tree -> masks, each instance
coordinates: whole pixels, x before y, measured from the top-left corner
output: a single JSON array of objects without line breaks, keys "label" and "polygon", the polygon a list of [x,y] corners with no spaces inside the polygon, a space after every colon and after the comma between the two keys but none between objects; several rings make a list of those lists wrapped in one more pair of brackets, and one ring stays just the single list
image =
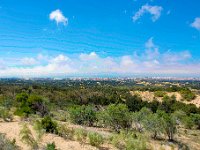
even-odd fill
[{"label": "tree", "polygon": [[200,114],[190,114],[190,116],[192,120],[197,127],[197,129],[199,129],[200,131]]},{"label": "tree", "polygon": [[160,118],[158,114],[154,113],[155,114],[151,114],[147,116],[147,117],[143,122],[146,129],[152,133],[152,136],[155,140],[159,134],[164,132],[164,128],[165,122]]},{"label": "tree", "polygon": [[34,113],[39,112],[42,117],[48,114],[48,111],[43,99],[39,96],[35,95],[31,95],[27,100],[29,106],[32,110]]},{"label": "tree", "polygon": [[147,109],[149,108],[144,107],[138,112],[133,113],[133,121],[135,124],[136,129],[140,132],[142,132],[143,128],[143,124],[145,120],[146,121],[149,115],[152,114],[151,110]]},{"label": "tree", "polygon": [[137,95],[132,95],[134,96],[128,95],[126,98],[126,102],[125,102],[127,106],[130,111],[139,111],[143,106],[143,102],[141,98],[142,97],[140,97]]},{"label": "tree", "polygon": [[116,104],[118,105],[112,104],[110,104],[105,110],[100,113],[103,113],[104,118],[103,118],[105,123],[108,124],[106,125],[112,127],[115,131],[119,132],[121,130],[119,129],[129,128],[131,124],[131,114],[128,109],[126,105],[122,104]]},{"label": "tree", "polygon": [[71,107],[69,110],[70,117],[72,121],[72,122],[82,125],[93,126],[93,125],[96,120],[96,112],[94,107],[90,105],[86,106],[87,105],[83,105],[81,106],[78,105]]},{"label": "tree", "polygon": [[165,132],[167,134],[168,138],[169,141],[173,141],[174,139],[174,134],[175,134],[177,130],[176,129],[176,117],[172,114],[168,114],[163,111],[157,111],[159,117],[162,119]]}]

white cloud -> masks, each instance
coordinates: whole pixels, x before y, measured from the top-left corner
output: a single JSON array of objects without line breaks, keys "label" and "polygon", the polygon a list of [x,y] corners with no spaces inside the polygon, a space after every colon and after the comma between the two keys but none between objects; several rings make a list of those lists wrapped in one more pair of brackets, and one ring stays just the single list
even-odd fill
[{"label": "white cloud", "polygon": [[98,57],[98,55],[94,52],[89,53],[91,54],[83,54],[85,53],[80,54],[79,58],[82,60],[86,61],[91,60],[97,59]]},{"label": "white cloud", "polygon": [[34,65],[38,64],[38,62],[35,58],[25,57],[26,58],[22,58],[20,61],[22,65],[28,65],[26,66]]},{"label": "white cloud", "polygon": [[[145,48],[151,50],[153,54],[147,54],[147,50],[145,50],[139,54],[135,57],[134,55],[127,55],[119,57],[102,57],[96,54],[96,52],[92,52],[88,54],[84,53],[80,54],[78,58],[74,56],[69,57],[63,54],[55,56],[48,56],[48,60],[44,61],[44,55],[39,55],[32,58],[39,62],[33,66],[29,65],[21,65],[21,62],[17,62],[17,59],[12,60],[10,58],[6,60],[6,58],[3,60],[0,59],[0,77],[42,77],[49,76],[47,77],[60,76],[64,76],[76,73],[81,74],[85,74],[118,73],[118,74],[123,73],[129,74],[134,73],[144,73],[148,74],[153,73],[162,74],[166,73],[170,74],[179,73],[183,74],[184,73],[190,74],[195,73],[200,73],[199,66],[200,68],[200,63],[193,64],[188,62],[186,63],[184,62],[192,57],[189,51],[175,52],[170,52],[170,51],[162,53],[154,53],[157,47],[154,43],[152,37],[145,43]],[[13,62],[10,64],[10,60]],[[12,64],[15,64],[14,67]]]},{"label": "white cloud", "polygon": [[62,24],[67,25],[68,23],[68,18],[65,17],[62,12],[58,9],[56,10],[51,12],[49,16],[49,19],[53,21],[56,21],[57,25],[60,23],[64,23]]},{"label": "white cloud", "polygon": [[155,45],[153,41],[153,37],[152,37],[150,38],[149,38],[147,42],[145,44],[145,49],[146,47],[145,53],[145,57],[147,57],[149,59],[154,59],[158,58],[159,54],[160,54],[159,51],[158,46]]},{"label": "white cloud", "polygon": [[196,28],[194,29],[200,30],[200,17],[198,18],[199,17],[195,18],[194,22],[191,24],[191,27]]},{"label": "white cloud", "polygon": [[177,63],[179,61],[183,61],[191,58],[192,57],[189,51],[184,51],[180,52],[175,52],[177,53],[173,52],[167,52],[163,54],[163,61],[167,63]]},{"label": "white cloud", "polygon": [[144,5],[137,11],[133,17],[133,20],[134,22],[141,18],[145,13],[148,13],[152,15],[152,18],[151,18],[154,23],[161,15],[161,13],[163,9],[161,6],[152,6],[147,4],[145,5]]},{"label": "white cloud", "polygon": [[5,69],[6,67],[6,63],[4,62],[5,61],[0,59],[0,69]]},{"label": "white cloud", "polygon": [[134,66],[135,65],[133,61],[130,56],[122,56],[120,64],[122,65],[120,66],[127,67]]},{"label": "white cloud", "polygon": [[59,55],[51,60],[52,63],[60,64],[65,63],[70,60],[67,56],[65,56],[62,54]]}]

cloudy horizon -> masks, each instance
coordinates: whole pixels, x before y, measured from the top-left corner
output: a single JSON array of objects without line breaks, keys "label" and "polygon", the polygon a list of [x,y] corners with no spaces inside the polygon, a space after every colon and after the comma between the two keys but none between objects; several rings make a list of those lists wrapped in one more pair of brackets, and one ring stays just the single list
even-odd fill
[{"label": "cloudy horizon", "polygon": [[[197,7],[199,2],[192,3],[192,2],[183,1],[181,6],[176,2],[168,2],[157,0],[152,1],[148,0],[139,1],[125,0],[124,2],[106,1],[98,1],[90,2],[76,1],[72,2],[68,1],[54,1],[50,2],[46,0],[42,2],[20,0],[17,4],[11,0],[3,1],[0,4],[0,29],[0,77],[50,77],[74,75],[85,75],[94,74],[98,75],[105,74],[110,75],[117,74],[115,75],[142,74],[147,75],[156,74],[180,76],[181,75],[196,76],[200,75],[200,12]],[[189,5],[191,9],[184,9]]]}]

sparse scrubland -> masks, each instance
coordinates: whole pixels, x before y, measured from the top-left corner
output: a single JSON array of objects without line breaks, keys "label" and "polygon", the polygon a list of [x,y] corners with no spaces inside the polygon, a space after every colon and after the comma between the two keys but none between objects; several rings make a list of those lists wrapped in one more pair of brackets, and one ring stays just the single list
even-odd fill
[{"label": "sparse scrubland", "polygon": [[[168,150],[179,149],[186,149],[197,150],[200,146],[200,109],[198,101],[200,88],[200,81],[186,81],[156,81],[152,80],[148,81],[134,80],[101,80],[97,81],[93,80],[32,80],[6,79],[1,79],[0,84],[0,148],[7,150],[29,149],[50,150],[54,150],[59,149],[63,150],[74,149],[83,149],[87,150],[92,149],[147,150],[157,150],[164,149]],[[149,99],[143,95],[144,91],[152,94]]]}]

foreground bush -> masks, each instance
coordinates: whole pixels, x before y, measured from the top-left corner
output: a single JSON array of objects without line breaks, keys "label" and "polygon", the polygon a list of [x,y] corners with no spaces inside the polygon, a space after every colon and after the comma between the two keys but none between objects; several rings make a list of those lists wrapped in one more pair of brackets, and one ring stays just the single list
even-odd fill
[{"label": "foreground bush", "polygon": [[180,91],[181,97],[182,95],[183,100],[191,101],[191,100],[195,99],[196,95],[190,90],[188,89],[184,89]]},{"label": "foreground bush", "polygon": [[70,128],[65,125],[58,125],[57,132],[58,135],[66,139],[73,140],[74,133],[74,129],[72,128]]},{"label": "foreground bush", "polygon": [[145,150],[147,149],[146,145],[146,141],[144,140],[145,138],[140,135],[138,135],[132,132],[120,131],[120,133],[118,134],[116,134],[111,137],[111,142],[117,149],[122,150]]},{"label": "foreground bush", "polygon": [[0,118],[1,118],[5,121],[12,121],[13,120],[13,116],[12,115],[9,111],[9,110],[6,109],[8,108],[0,107]]},{"label": "foreground bush", "polygon": [[116,104],[118,105],[112,104],[110,105],[106,108],[106,109],[101,112],[100,113],[99,118],[97,119],[102,120],[103,120],[104,123],[105,121],[105,125],[113,128],[113,129],[118,132],[121,130],[119,129],[129,128],[131,124],[132,118],[131,119],[131,114],[128,109],[126,105],[122,104]]},{"label": "foreground bush", "polygon": [[6,139],[5,135],[0,133],[0,149],[3,150],[18,150],[18,149],[14,142],[12,142],[7,139]]},{"label": "foreground bush", "polygon": [[72,122],[76,123],[77,124],[90,126],[94,126],[93,125],[96,120],[96,112],[94,108],[95,107],[88,105],[90,106],[83,105],[81,106],[77,105],[75,106],[70,108],[69,111],[70,117]]},{"label": "foreground bush", "polygon": [[83,129],[78,128],[80,129],[75,129],[74,136],[75,140],[77,140],[78,141],[82,144],[86,142],[87,132]]},{"label": "foreground bush", "polygon": [[24,124],[20,132],[21,140],[23,142],[29,146],[34,150],[38,149],[38,144],[36,140],[35,140],[33,135],[32,135],[31,131],[28,126],[27,124]]},{"label": "foreground bush", "polygon": [[56,146],[54,142],[52,143],[48,143],[45,149],[46,150],[56,150]]},{"label": "foreground bush", "polygon": [[43,118],[41,122],[41,124],[43,128],[43,130],[44,128],[46,132],[51,133],[57,133],[57,123],[50,118],[52,117],[47,116]]},{"label": "foreground bush", "polygon": [[94,132],[90,132],[88,133],[89,143],[93,146],[99,147],[102,143],[103,145],[104,140],[102,135]]}]

